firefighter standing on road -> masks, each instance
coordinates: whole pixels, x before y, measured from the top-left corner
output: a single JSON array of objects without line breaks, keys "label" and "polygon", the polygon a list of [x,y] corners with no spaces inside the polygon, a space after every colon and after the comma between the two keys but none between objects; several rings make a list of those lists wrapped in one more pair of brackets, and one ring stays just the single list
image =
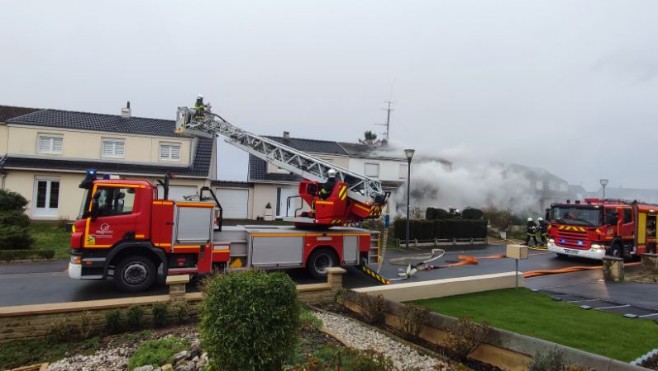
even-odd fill
[{"label": "firefighter standing on road", "polygon": [[540,246],[546,246],[547,241],[548,223],[541,217],[540,216],[537,220],[539,224],[538,228],[538,232],[540,236],[541,244]]},{"label": "firefighter standing on road", "polygon": [[535,246],[539,245],[538,244],[536,235],[537,233],[537,225],[531,217],[530,216],[527,220],[526,228],[526,234],[525,245],[529,245],[529,243],[531,236],[534,241]]}]

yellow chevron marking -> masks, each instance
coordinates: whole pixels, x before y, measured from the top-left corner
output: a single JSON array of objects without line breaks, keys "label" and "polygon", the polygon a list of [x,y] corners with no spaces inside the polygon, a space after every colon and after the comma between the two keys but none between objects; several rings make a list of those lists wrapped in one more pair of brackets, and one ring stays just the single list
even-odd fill
[{"label": "yellow chevron marking", "polygon": [[367,274],[382,284],[386,285],[390,285],[390,281],[368,267],[364,265],[360,265],[361,269]]}]

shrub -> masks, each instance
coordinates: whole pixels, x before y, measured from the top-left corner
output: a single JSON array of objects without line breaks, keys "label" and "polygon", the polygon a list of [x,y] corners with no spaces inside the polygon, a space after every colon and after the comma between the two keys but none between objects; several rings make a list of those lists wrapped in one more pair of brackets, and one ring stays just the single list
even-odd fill
[{"label": "shrub", "polygon": [[152,316],[153,326],[156,328],[165,327],[168,323],[168,308],[166,303],[162,302],[157,302],[152,305]]},{"label": "shrub", "polygon": [[385,321],[385,315],[388,309],[388,304],[385,298],[381,294],[375,295],[370,295],[363,293],[357,293],[356,298],[358,303],[361,308],[361,316],[364,322],[371,325],[382,325]]},{"label": "shrub", "polygon": [[66,342],[74,340],[80,339],[80,329],[78,325],[72,321],[68,320],[67,318],[63,318],[53,323],[50,331],[49,332],[50,337],[57,342]]},{"label": "shrub", "polygon": [[167,337],[159,340],[147,340],[140,345],[130,359],[128,365],[129,371],[141,366],[152,365],[156,367],[173,362],[176,354],[184,350],[190,344],[187,340],[171,337]]},{"label": "shrub", "polygon": [[402,327],[402,330],[407,337],[412,340],[417,339],[419,335],[423,325],[427,324],[430,317],[430,311],[426,308],[408,304],[402,307],[400,313],[400,319]]},{"label": "shrub", "polygon": [[0,211],[0,250],[13,249],[28,249],[32,247],[34,243],[33,239],[29,234],[29,229],[30,221],[28,217],[20,211],[12,210],[7,211]]},{"label": "shrub", "polygon": [[174,309],[175,313],[176,320],[178,324],[183,324],[188,322],[189,320],[190,312],[190,308],[188,303],[186,302],[181,302],[176,305]]},{"label": "shrub", "polygon": [[126,325],[127,329],[132,330],[137,330],[141,328],[143,324],[144,309],[140,306],[135,305],[128,308],[126,315]]},{"label": "shrub", "polygon": [[105,329],[106,333],[111,334],[115,334],[120,333],[122,330],[123,332],[124,324],[123,318],[119,310],[112,310],[105,313]]},{"label": "shrub", "polygon": [[528,364],[529,371],[559,371],[566,370],[567,366],[564,361],[562,352],[556,348],[545,353],[539,352],[533,357],[533,361]]},{"label": "shrub", "polygon": [[391,371],[396,370],[392,361],[384,355],[371,350],[363,350],[335,347],[324,347],[307,357],[306,363],[299,368],[294,368],[295,370],[322,371],[346,370],[363,371]]},{"label": "shrub", "polygon": [[448,347],[454,352],[455,356],[461,360],[465,360],[469,354],[479,347],[484,341],[492,329],[487,323],[479,324],[472,321],[470,317],[464,316],[466,317],[460,317],[448,331]]},{"label": "shrub", "polygon": [[208,353],[213,370],[254,370],[281,369],[284,362],[294,356],[300,323],[300,306],[297,300],[296,286],[289,276],[282,272],[265,273],[258,271],[247,271],[215,276],[207,280],[204,287],[205,297],[201,307],[201,319],[200,326],[202,346]]},{"label": "shrub", "polygon": [[24,212],[25,208],[28,203],[27,199],[18,193],[10,191],[4,189],[0,189],[0,211],[13,211]]},{"label": "shrub", "polygon": [[29,218],[23,213],[28,202],[23,196],[17,193],[0,189],[0,250],[15,249],[30,249],[34,244],[34,240],[29,234],[28,228],[30,224]]}]

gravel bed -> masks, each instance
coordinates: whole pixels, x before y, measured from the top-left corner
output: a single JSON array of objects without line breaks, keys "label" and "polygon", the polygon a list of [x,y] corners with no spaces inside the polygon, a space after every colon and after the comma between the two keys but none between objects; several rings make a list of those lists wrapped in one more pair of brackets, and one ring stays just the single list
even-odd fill
[{"label": "gravel bed", "polygon": [[[333,314],[315,311],[314,315],[323,321],[326,332],[330,334],[346,345],[356,349],[371,349],[380,353],[384,354],[392,360],[396,368],[402,370],[411,368],[424,371],[443,370],[450,370],[449,366],[441,360],[421,354],[411,347],[395,340],[353,319]],[[133,343],[127,343],[109,347],[102,349],[91,355],[72,355],[49,365],[48,371],[67,371],[126,370],[130,358],[139,344]],[[155,338],[162,338],[168,336],[186,337],[191,343],[198,347],[199,341],[199,336],[196,325],[175,330],[178,333],[155,336]],[[192,370],[200,369],[196,363],[186,370]]]},{"label": "gravel bed", "polygon": [[313,314],[322,320],[325,328],[328,332],[336,337],[349,347],[357,349],[370,349],[384,354],[392,360],[396,368],[401,369],[406,369],[410,368],[424,371],[441,370],[450,370],[449,366],[444,362],[438,359],[421,354],[411,347],[405,344],[399,342],[355,320],[345,317],[327,313],[317,312]]}]

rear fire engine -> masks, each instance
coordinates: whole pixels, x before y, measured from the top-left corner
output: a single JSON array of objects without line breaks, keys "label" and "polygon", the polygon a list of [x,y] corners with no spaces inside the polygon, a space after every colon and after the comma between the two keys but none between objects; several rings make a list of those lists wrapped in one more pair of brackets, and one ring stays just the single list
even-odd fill
[{"label": "rear fire engine", "polygon": [[[98,179],[92,170],[80,185],[85,191],[80,217],[74,224],[71,239],[71,260],[69,266],[69,277],[79,279],[113,279],[117,287],[123,291],[136,292],[149,289],[156,281],[158,269],[166,275],[184,274],[201,275],[217,271],[230,271],[256,268],[275,269],[306,267],[311,275],[317,278],[325,278],[327,267],[367,264],[377,262],[379,232],[343,226],[349,223],[380,216],[390,193],[382,191],[380,182],[335,166],[269,139],[256,136],[235,127],[211,112],[208,104],[202,114],[185,107],[178,109],[177,132],[183,134],[214,136],[218,134],[226,136],[228,142],[304,178],[300,185],[300,196],[311,208],[303,212],[297,209],[290,219],[296,226],[222,226],[222,207],[210,188],[205,187],[200,190],[198,202],[168,200],[169,176],[160,182],[165,195],[159,195],[157,185],[147,181],[137,180]],[[335,169],[338,180],[328,198],[320,200],[318,192],[330,169]]]},{"label": "rear fire engine", "polygon": [[636,201],[630,202],[619,200],[601,200],[593,198],[586,198],[583,202],[552,204],[545,217],[550,223],[548,234],[548,250],[556,253],[560,256],[575,256],[600,260],[606,255],[629,259],[645,253],[654,253],[656,249],[656,213],[658,205],[640,203]]}]

